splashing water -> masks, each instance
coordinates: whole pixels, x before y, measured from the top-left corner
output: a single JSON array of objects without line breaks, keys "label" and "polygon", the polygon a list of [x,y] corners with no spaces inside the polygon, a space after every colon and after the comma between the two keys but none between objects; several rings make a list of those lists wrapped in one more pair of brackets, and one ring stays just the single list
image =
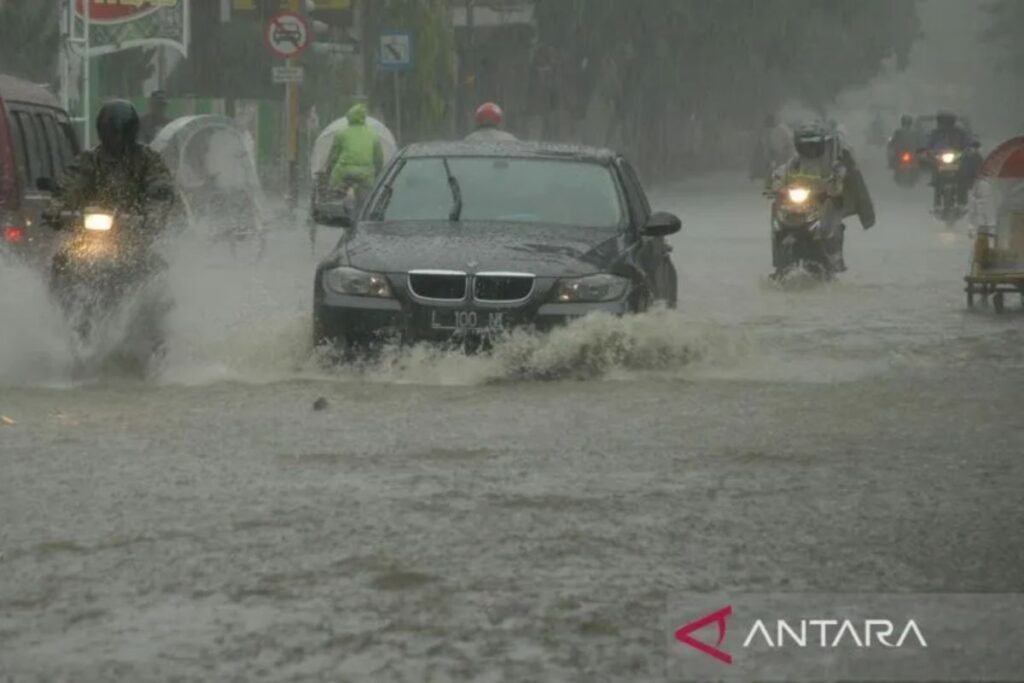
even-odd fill
[{"label": "splashing water", "polygon": [[0,359],[0,385],[13,385],[29,383],[47,385],[61,385],[68,381],[73,363],[69,332],[60,313],[54,306],[41,273],[25,265],[7,262],[0,264]]}]

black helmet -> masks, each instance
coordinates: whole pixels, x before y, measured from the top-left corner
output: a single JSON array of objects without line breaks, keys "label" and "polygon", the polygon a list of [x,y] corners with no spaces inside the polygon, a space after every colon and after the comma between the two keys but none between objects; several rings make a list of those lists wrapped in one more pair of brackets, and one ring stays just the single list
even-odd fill
[{"label": "black helmet", "polygon": [[914,120],[912,116],[906,114],[902,116],[900,120],[903,127],[909,127],[913,125]]},{"label": "black helmet", "polygon": [[815,124],[806,124],[799,127],[794,134],[794,145],[798,154],[802,157],[810,159],[820,158],[825,152],[828,143],[834,135],[821,125]]},{"label": "black helmet", "polygon": [[140,120],[137,112],[130,102],[123,100],[113,100],[104,104],[99,110],[96,121],[96,128],[102,147],[107,151],[114,154],[123,154],[136,140],[139,132]]},{"label": "black helmet", "polygon": [[955,126],[957,119],[956,115],[949,111],[945,110],[940,110],[936,116],[936,121],[939,127],[947,128]]}]

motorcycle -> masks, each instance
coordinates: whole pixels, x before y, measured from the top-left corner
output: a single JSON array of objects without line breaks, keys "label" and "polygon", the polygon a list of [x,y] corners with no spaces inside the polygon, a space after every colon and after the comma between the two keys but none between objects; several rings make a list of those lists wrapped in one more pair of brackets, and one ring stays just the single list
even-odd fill
[{"label": "motorcycle", "polygon": [[52,259],[50,274],[50,293],[64,315],[71,332],[72,350],[79,373],[115,360],[145,373],[153,361],[161,356],[164,348],[163,319],[173,305],[167,294],[168,288],[162,280],[168,264],[154,251],[145,216],[129,215],[99,207],[91,207],[79,212],[68,212],[47,216],[48,221],[56,230],[70,229],[71,233],[62,243]]},{"label": "motorcycle", "polygon": [[921,169],[915,154],[910,150],[901,150],[896,156],[895,162],[893,166],[893,178],[897,185],[904,188],[910,188],[916,186],[919,180]]},{"label": "motorcycle", "polygon": [[794,182],[788,184],[778,191],[765,192],[766,196],[773,199],[771,226],[774,273],[770,277],[780,283],[789,273],[798,268],[821,280],[832,280],[837,272],[845,270],[842,261],[842,225],[837,225],[838,235],[827,235],[822,223],[830,203],[835,200],[821,187],[815,187],[809,183]]},{"label": "motorcycle", "polygon": [[949,149],[944,149],[933,154],[931,159],[934,169],[935,205],[932,212],[934,216],[945,223],[948,228],[952,228],[958,221],[966,215],[967,209],[965,204],[960,201],[961,165],[963,155],[960,151]]}]

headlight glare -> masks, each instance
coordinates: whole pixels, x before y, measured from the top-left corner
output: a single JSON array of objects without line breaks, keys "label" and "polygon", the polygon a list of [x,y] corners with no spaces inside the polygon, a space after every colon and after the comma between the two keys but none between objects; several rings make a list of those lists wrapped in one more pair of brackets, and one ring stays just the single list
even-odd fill
[{"label": "headlight glare", "polygon": [[795,204],[802,204],[807,201],[810,196],[810,190],[804,187],[790,187],[787,192],[788,199]]},{"label": "headlight glare", "polygon": [[560,280],[556,285],[554,293],[554,301],[561,303],[574,303],[610,301],[621,298],[627,291],[630,283],[628,279],[609,274],[598,274],[584,277]]},{"label": "headlight glare", "polygon": [[106,213],[86,213],[83,220],[84,228],[91,231],[110,231],[113,225],[113,215]]},{"label": "headlight glare", "polygon": [[945,152],[940,155],[941,161],[945,164],[950,164],[954,163],[957,157],[956,153],[952,152]]},{"label": "headlight glare", "polygon": [[323,271],[323,284],[326,289],[337,294],[383,298],[393,298],[393,294],[387,279],[384,275],[360,270],[355,268],[340,266]]}]

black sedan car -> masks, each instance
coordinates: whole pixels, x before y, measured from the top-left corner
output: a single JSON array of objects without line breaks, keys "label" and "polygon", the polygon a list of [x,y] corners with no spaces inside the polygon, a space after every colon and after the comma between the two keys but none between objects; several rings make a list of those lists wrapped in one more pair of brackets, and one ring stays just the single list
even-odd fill
[{"label": "black sedan car", "polygon": [[482,145],[459,142],[415,144],[401,152],[382,175],[356,217],[339,207],[318,207],[313,212],[321,223],[348,228],[329,257],[317,267],[314,291],[314,342],[361,347],[377,340],[442,342],[494,336],[517,326],[543,330],[598,310],[618,315],[645,310],[658,299],[675,306],[676,274],[664,237],[681,229],[679,219],[668,213],[653,213],[633,168],[620,155],[607,150],[555,144],[515,142]]}]

